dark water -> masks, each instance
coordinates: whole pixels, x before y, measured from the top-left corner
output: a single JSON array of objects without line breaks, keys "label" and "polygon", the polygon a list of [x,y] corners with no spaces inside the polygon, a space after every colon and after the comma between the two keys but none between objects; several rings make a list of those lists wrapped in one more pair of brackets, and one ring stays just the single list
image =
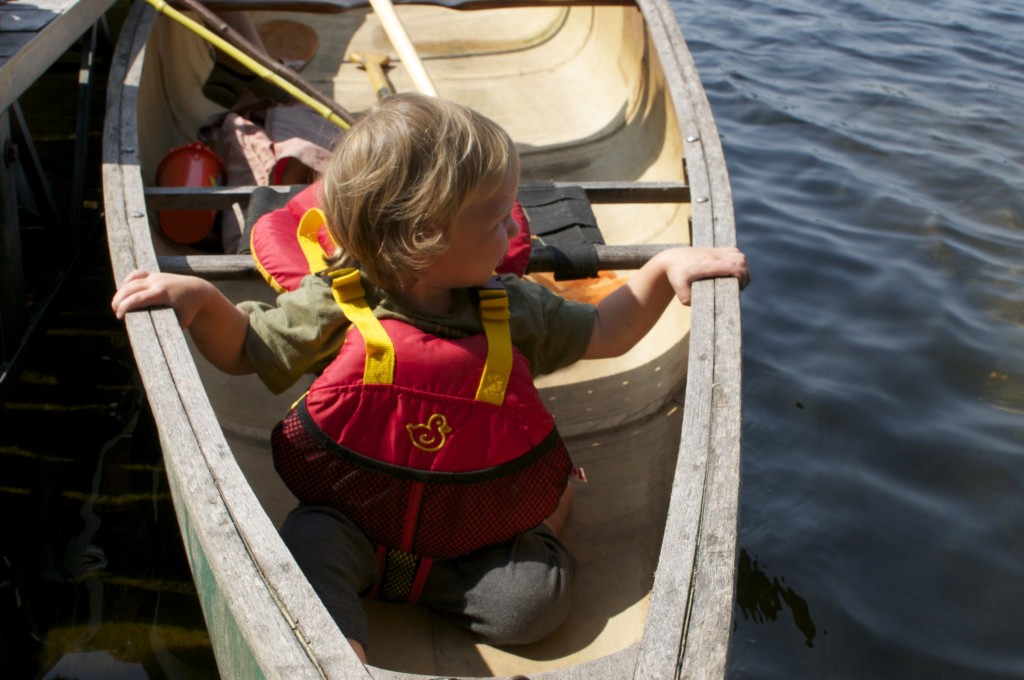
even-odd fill
[{"label": "dark water", "polygon": [[744,294],[744,457],[740,528],[741,572],[730,678],[1024,678],[1024,294],[1021,253],[1024,246],[1024,4],[969,0],[840,2],[701,0],[675,3],[674,7],[701,73],[723,140],[734,192],[740,245],[750,256],[755,282]]},{"label": "dark water", "polygon": [[[81,221],[63,226],[47,216],[42,196],[20,202],[21,241],[25,257],[26,315],[46,307],[19,365],[18,377],[5,381],[0,402],[0,679],[154,680],[216,677],[211,648],[178,531],[154,427],[146,405],[122,323],[113,318],[108,305],[114,289],[103,231],[100,180],[100,143],[109,52],[101,39],[91,109]],[[70,215],[78,106],[80,51],[78,45],[61,57],[19,100],[58,207],[66,219]],[[127,5],[123,1],[107,15],[114,34]],[[23,163],[28,166],[27,140],[16,137]]]},{"label": "dark water", "polygon": [[[740,245],[750,256],[756,282],[744,293],[745,425],[739,580],[730,671],[732,678],[1024,678],[1024,330],[1024,289],[1020,286],[1024,197],[1024,5],[1003,1],[855,2],[675,0],[676,11],[703,78],[725,146],[735,197]],[[0,677],[189,678],[212,672],[212,657],[187,572],[147,418],[139,403],[126,344],[104,307],[112,286],[100,251],[62,296],[17,393],[2,410],[0,510],[5,515],[0,572]],[[67,137],[41,145],[66,158]],[[41,94],[37,111],[52,108],[52,95]]]},{"label": "dark water", "polygon": [[[0,545],[0,679],[132,680],[215,677],[212,652],[174,515],[154,425],[148,412],[122,324],[113,319],[107,305],[114,286],[104,240],[92,237],[33,340],[18,383],[0,410]],[[29,242],[37,236],[28,229]]]}]

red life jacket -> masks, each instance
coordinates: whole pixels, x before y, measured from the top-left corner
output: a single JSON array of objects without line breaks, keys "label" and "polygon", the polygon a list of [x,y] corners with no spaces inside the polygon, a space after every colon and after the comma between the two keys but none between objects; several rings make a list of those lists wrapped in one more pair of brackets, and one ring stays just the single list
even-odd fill
[{"label": "red life jacket", "polygon": [[[335,298],[352,324],[339,354],[272,433],[274,465],[286,484],[303,504],[332,506],[355,523],[378,547],[381,569],[377,595],[390,600],[416,600],[433,560],[455,558],[510,539],[540,524],[556,509],[573,467],[567,451],[534,385],[527,359],[511,344],[507,295],[501,286],[477,290],[484,333],[462,338],[447,338],[424,332],[400,320],[377,320],[367,303],[357,270],[330,271]],[[298,231],[312,269],[318,247],[310,237],[323,216],[313,209],[302,218]]]}]

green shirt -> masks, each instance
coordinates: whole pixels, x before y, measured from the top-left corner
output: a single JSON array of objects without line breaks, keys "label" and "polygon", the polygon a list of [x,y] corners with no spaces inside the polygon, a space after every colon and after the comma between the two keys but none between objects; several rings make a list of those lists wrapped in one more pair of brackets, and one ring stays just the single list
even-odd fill
[{"label": "green shirt", "polygon": [[[320,373],[332,360],[341,346],[350,323],[334,299],[329,284],[315,276],[306,276],[296,290],[279,295],[275,304],[244,302],[238,306],[249,315],[249,328],[245,343],[246,352],[261,380],[276,394],[285,391],[305,373]],[[587,349],[597,309],[592,305],[565,300],[541,285],[509,275],[499,277],[508,294],[512,343],[528,358],[533,376],[549,373],[578,361]],[[456,289],[450,313],[443,316],[427,316],[404,305],[401,299],[373,286],[364,278],[367,301],[377,317],[406,321],[425,331],[448,337],[462,337],[484,332],[472,289]]]}]

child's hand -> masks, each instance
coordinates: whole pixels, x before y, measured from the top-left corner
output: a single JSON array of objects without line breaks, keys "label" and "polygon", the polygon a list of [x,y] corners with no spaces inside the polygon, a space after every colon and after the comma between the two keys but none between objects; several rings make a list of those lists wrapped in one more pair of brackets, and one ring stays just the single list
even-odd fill
[{"label": "child's hand", "polygon": [[131,311],[158,306],[167,306],[174,310],[182,328],[187,328],[198,349],[214,366],[227,373],[239,375],[254,372],[245,350],[244,344],[249,318],[211,283],[197,277],[135,270],[128,275],[112,299],[111,306],[119,320]]},{"label": "child's hand", "polygon": [[111,306],[118,319],[123,319],[127,312],[151,307],[166,306],[174,309],[182,328],[188,328],[197,314],[209,301],[211,296],[220,294],[211,283],[195,277],[135,270],[128,275],[112,299]]},{"label": "child's hand", "polygon": [[687,306],[691,303],[691,287],[693,282],[705,279],[721,277],[733,277],[738,279],[741,291],[749,284],[751,277],[745,255],[736,247],[721,247],[719,248],[682,248],[666,251],[661,254],[666,260],[666,276],[678,299]]},{"label": "child's hand", "polygon": [[692,283],[699,280],[720,277],[736,277],[742,289],[750,282],[750,274],[745,257],[736,247],[719,248],[675,248],[660,252],[649,261],[621,287],[604,299],[598,307],[596,320],[584,358],[592,359],[619,356],[634,346],[654,325],[674,296],[687,306],[691,303]]}]

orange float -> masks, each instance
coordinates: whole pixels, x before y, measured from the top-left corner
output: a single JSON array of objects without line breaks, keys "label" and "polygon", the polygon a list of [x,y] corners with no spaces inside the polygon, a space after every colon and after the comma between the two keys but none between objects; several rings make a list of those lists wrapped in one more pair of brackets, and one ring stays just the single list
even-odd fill
[{"label": "orange float", "polygon": [[[167,153],[158,165],[156,176],[156,185],[163,187],[202,187],[217,186],[221,184],[223,169],[221,160],[208,146],[200,142],[194,142],[173,149]],[[213,228],[217,212],[213,210],[160,210],[158,219],[161,230],[170,239],[181,244],[193,244],[199,242],[209,234]]]}]

